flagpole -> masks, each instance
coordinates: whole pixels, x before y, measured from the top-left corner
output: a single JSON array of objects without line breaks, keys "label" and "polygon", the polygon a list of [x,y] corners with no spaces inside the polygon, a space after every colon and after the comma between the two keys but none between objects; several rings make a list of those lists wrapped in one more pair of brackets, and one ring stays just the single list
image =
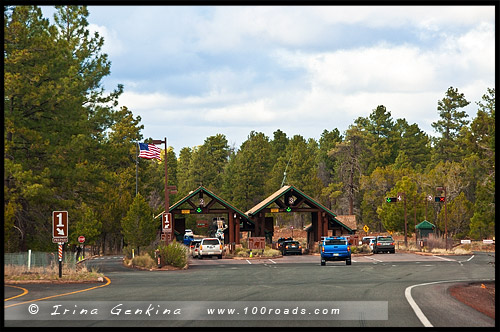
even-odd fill
[{"label": "flagpole", "polygon": [[[168,184],[168,180],[167,161],[167,139],[166,136],[164,141],[165,143],[165,187],[165,213],[169,213],[169,201]],[[172,225],[172,230],[174,229],[173,226],[173,220],[171,221]]]},{"label": "flagpole", "polygon": [[138,193],[138,158],[139,150],[138,152],[139,146],[139,144],[137,140],[136,143],[136,197]]}]

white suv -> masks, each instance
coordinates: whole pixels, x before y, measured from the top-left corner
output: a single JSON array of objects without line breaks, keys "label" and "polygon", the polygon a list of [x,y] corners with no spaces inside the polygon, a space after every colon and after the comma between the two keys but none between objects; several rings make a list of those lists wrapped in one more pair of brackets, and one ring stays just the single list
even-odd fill
[{"label": "white suv", "polygon": [[199,244],[198,257],[199,259],[203,259],[203,257],[209,257],[216,256],[220,259],[222,259],[223,247],[223,246],[218,238],[204,238],[203,240],[202,238],[200,245]]}]

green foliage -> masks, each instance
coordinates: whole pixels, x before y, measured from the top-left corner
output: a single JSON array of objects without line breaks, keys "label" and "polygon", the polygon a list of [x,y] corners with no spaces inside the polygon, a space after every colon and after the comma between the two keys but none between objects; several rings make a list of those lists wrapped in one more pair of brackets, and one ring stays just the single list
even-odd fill
[{"label": "green foliage", "polygon": [[165,264],[180,268],[184,268],[188,262],[188,251],[186,246],[176,241],[173,241],[166,246],[161,244],[158,249],[159,249],[159,253],[162,257]]},{"label": "green foliage", "polygon": [[94,245],[99,238],[101,234],[102,230],[102,222],[98,219],[96,214],[93,210],[84,203],[82,203],[79,213],[76,215],[79,215],[75,222],[70,224],[70,228],[73,227],[70,231],[70,243],[74,244],[78,244],[78,236],[85,236],[85,244]]},{"label": "green foliage", "polygon": [[440,138],[436,139],[435,146],[437,152],[434,156],[436,161],[459,161],[464,154],[463,151],[457,143],[463,133],[462,129],[470,122],[466,119],[468,116],[466,112],[459,110],[471,103],[466,100],[464,94],[458,92],[458,89],[451,87],[447,90],[445,98],[444,98],[438,102],[438,108],[440,120],[432,123],[432,127],[442,136]]},{"label": "green foliage", "polygon": [[150,207],[140,193],[134,199],[125,217],[122,219],[121,224],[125,242],[137,247],[145,246],[151,243],[156,236],[157,226],[153,221],[152,212]]}]

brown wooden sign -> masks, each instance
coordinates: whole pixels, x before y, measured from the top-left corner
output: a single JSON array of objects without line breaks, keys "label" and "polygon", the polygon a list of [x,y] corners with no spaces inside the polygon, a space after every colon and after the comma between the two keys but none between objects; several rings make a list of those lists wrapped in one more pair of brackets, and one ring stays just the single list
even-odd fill
[{"label": "brown wooden sign", "polygon": [[68,211],[53,211],[52,216],[52,234],[53,242],[67,242],[68,234]]},{"label": "brown wooden sign", "polygon": [[264,250],[265,248],[265,237],[249,237],[248,240],[248,249],[257,250]]}]

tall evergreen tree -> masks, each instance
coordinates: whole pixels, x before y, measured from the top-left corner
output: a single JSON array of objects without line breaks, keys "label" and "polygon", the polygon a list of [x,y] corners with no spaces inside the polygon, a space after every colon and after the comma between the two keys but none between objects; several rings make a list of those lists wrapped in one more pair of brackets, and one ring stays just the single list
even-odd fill
[{"label": "tall evergreen tree", "polygon": [[459,93],[457,88],[450,87],[447,91],[445,96],[442,100],[438,101],[438,108],[440,120],[432,123],[432,127],[436,130],[435,131],[442,136],[435,140],[435,152],[433,156],[436,163],[439,161],[460,161],[461,157],[464,155],[463,150],[457,143],[462,128],[468,124],[467,113],[461,109],[470,104],[466,99],[463,93]]}]

